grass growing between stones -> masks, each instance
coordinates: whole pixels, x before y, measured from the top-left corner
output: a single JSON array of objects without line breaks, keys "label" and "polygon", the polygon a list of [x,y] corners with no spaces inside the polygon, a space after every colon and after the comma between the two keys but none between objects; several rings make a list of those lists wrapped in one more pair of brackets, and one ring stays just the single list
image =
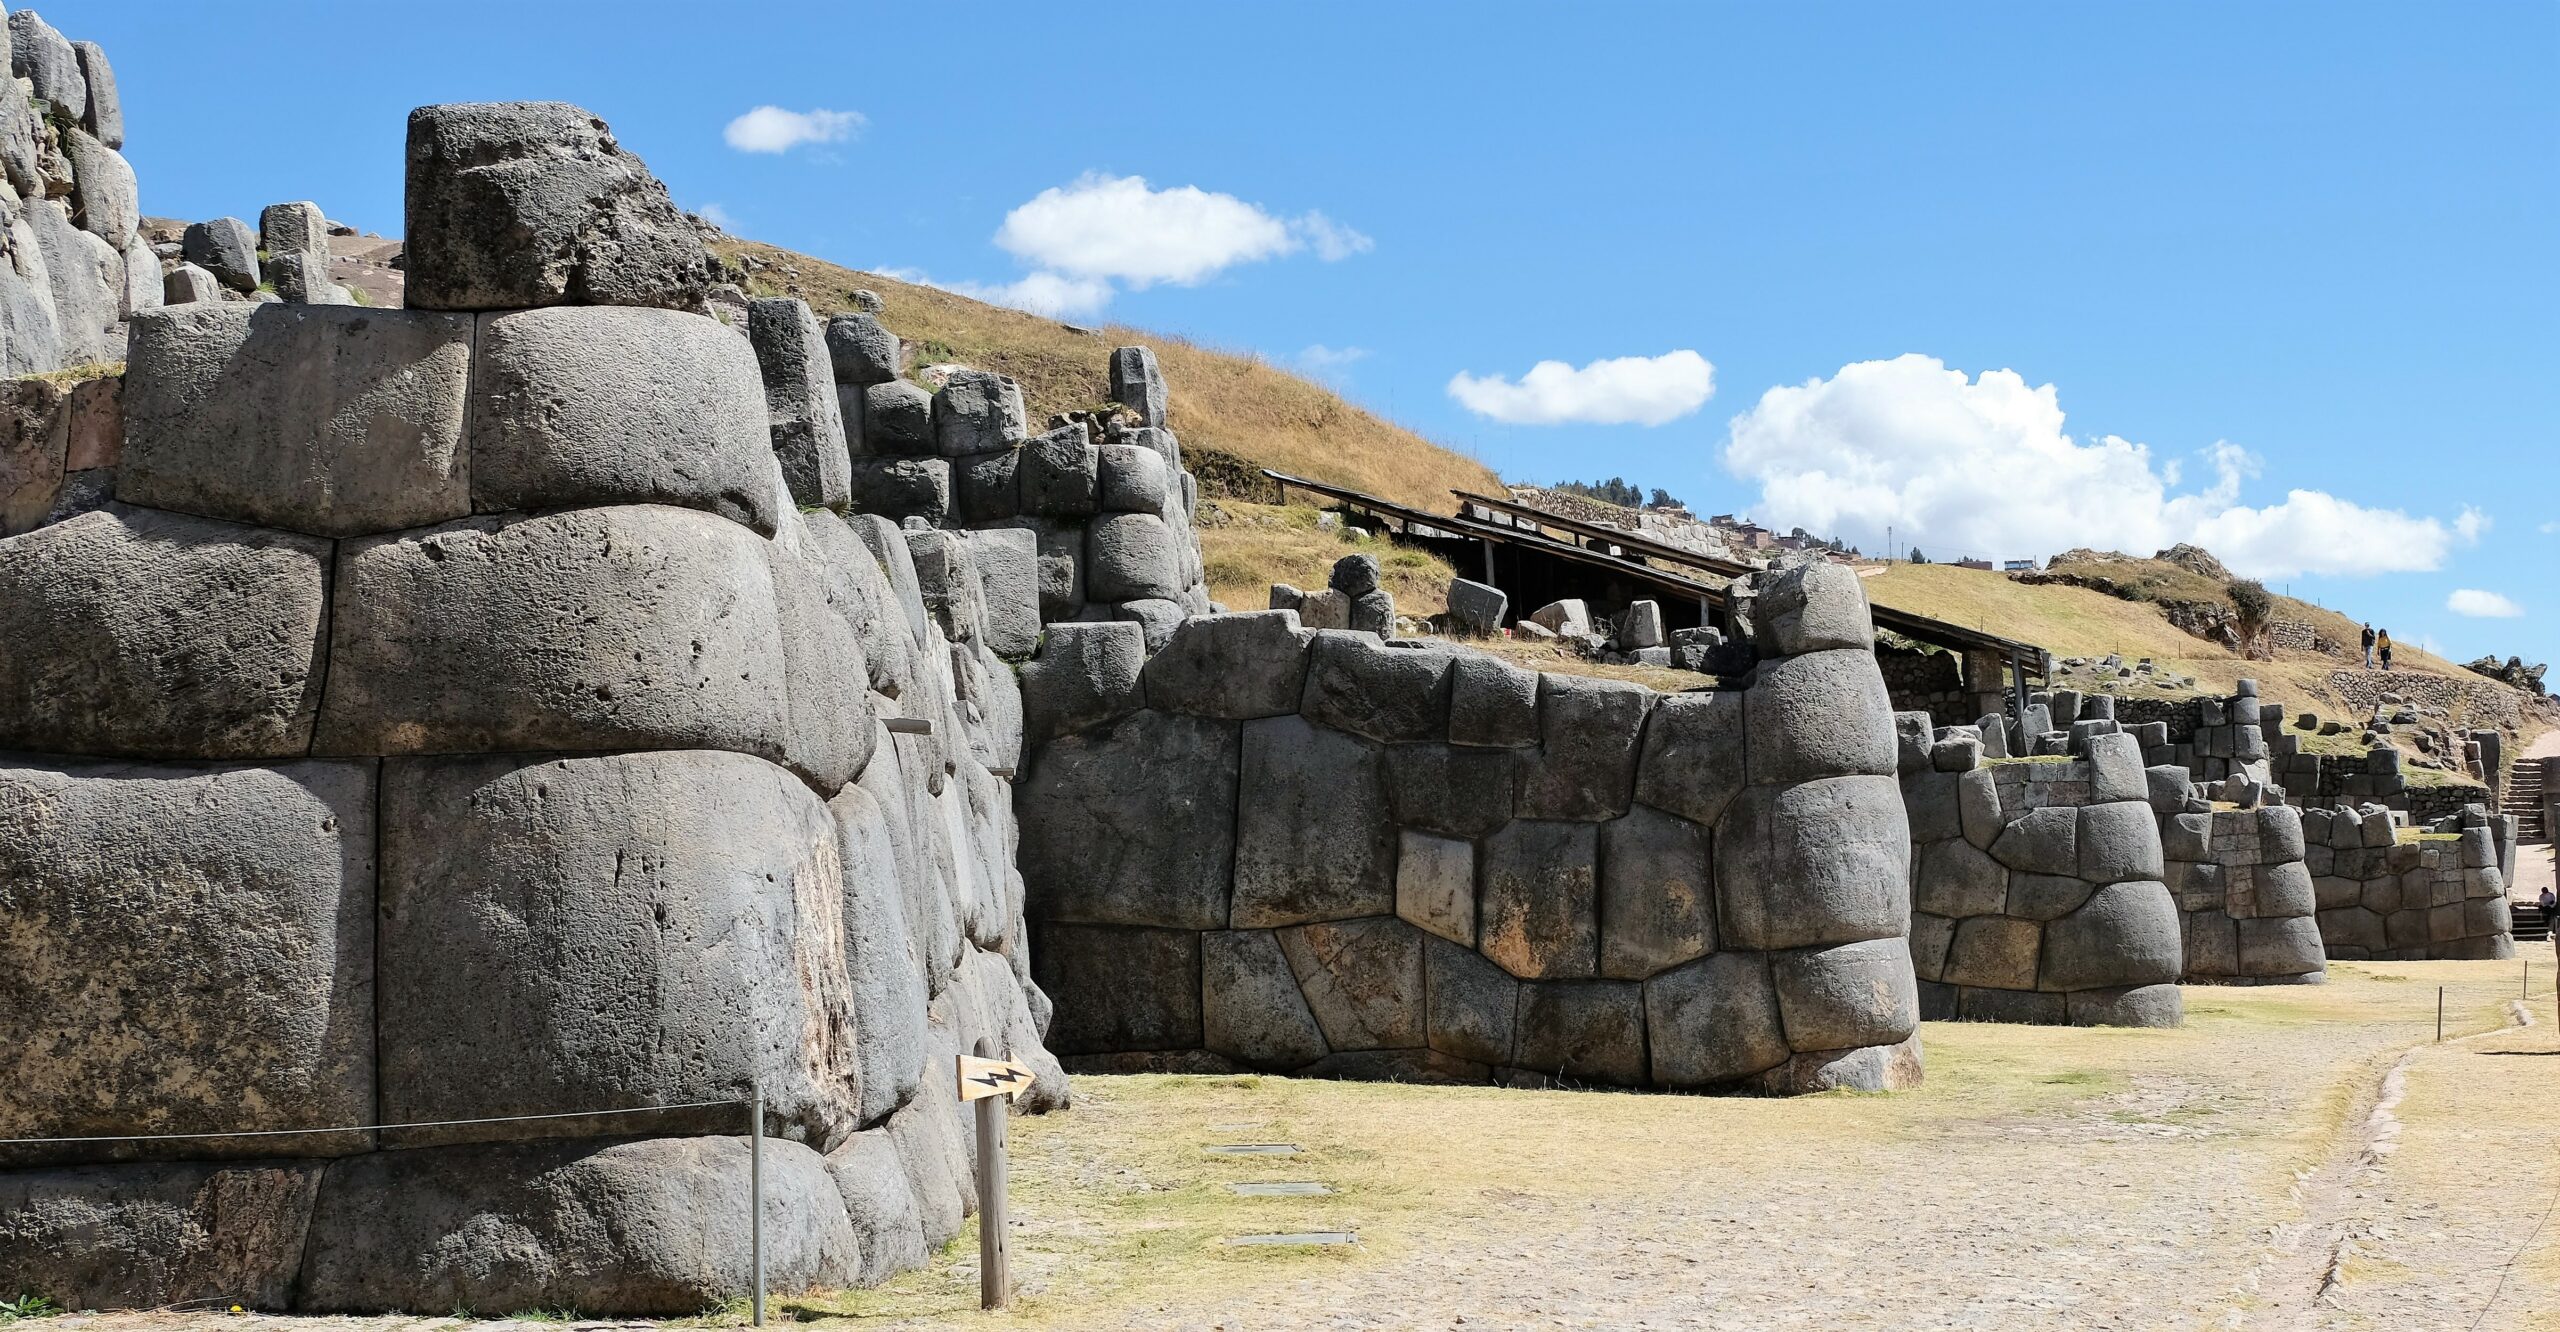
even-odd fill
[{"label": "grass growing between stones", "polygon": [[[2323,987],[2188,987],[2188,1026],[2170,1032],[1943,1024],[1926,1027],[1928,1082],[1909,1094],[1780,1100],[1326,1083],[1259,1077],[1081,1077],[1075,1111],[1013,1122],[1015,1311],[977,1315],[974,1235],[883,1288],[786,1303],[798,1318],[848,1317],[910,1325],[1322,1327],[1470,1323],[1515,1326],[1559,1299],[1593,1325],[1616,1326],[1673,1308],[1731,1308],[1740,1327],[1836,1312],[1849,1297],[1870,1326],[1979,1325],[2199,1326],[2247,1308],[2269,1226],[2290,1218],[2295,1176],[2327,1160],[2390,1062],[2434,1036],[2436,985],[2448,985],[2448,1035],[2494,1030],[2518,988],[2514,963],[2342,964]],[[2443,1103],[2447,1191],[2480,1168],[2487,1143],[2540,1131],[2494,1121],[2504,1103]],[[1232,1248],[1232,1235],[1301,1230],[1355,1230],[1358,1248]],[[1312,1198],[1238,1198],[1226,1183],[1315,1179],[1340,1192]],[[1212,1157],[1210,1143],[1296,1142],[1298,1157]],[[2411,1094],[2405,1166],[2438,1103]],[[2489,1225],[2547,1201],[2538,1195],[2484,1203]],[[2523,1263],[2517,1271],[2547,1299],[2556,1275]]]}]

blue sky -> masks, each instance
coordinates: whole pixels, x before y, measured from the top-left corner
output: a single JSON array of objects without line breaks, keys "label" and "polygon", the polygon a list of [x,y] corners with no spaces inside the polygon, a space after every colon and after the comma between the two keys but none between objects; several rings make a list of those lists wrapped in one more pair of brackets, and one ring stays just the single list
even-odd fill
[{"label": "blue sky", "polygon": [[[1939,557],[2195,539],[2295,590],[2453,653],[2560,657],[2550,459],[2560,418],[2560,274],[2549,243],[2560,199],[2560,7],[2548,3],[1966,6],[966,6],[441,3],[431,7],[265,4],[255,21],[201,6],[59,0],[40,9],[71,37],[101,41],[118,67],[146,212],[201,218],[305,196],[360,227],[397,232],[403,116],[420,102],[536,96],[575,100],[607,118],[689,207],[717,206],[738,232],[847,263],[999,288],[1036,274],[1105,317],[1309,366],[1367,404],[1528,481],[1617,474],[1710,508],[1804,523],[1876,550],[1886,522]],[[835,140],[740,152],[723,132],[756,106],[855,114]],[[2447,609],[2457,590],[2503,596],[2524,614],[2486,619]]]}]

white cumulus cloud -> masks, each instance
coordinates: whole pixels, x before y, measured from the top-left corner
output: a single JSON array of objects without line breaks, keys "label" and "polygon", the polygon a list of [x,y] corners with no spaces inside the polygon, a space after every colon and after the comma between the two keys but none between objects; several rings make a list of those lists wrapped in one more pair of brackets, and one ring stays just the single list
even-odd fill
[{"label": "white cumulus cloud", "polygon": [[728,146],[743,152],[780,155],[801,144],[842,142],[868,124],[866,118],[857,112],[818,108],[805,111],[795,111],[772,105],[761,105],[731,120],[723,133]]},{"label": "white cumulus cloud", "polygon": [[2261,471],[2258,459],[2227,441],[2200,451],[2211,482],[2180,494],[2177,460],[2156,461],[2147,446],[2111,434],[2081,440],[2068,433],[2055,385],[2032,386],[2012,370],[1987,371],[1974,378],[1923,354],[1850,364],[1831,377],[1771,389],[1733,421],[1723,460],[1730,471],[1762,489],[1755,514],[1762,522],[1860,541],[1880,539],[1890,525],[1899,545],[1919,544],[1939,556],[2040,557],[2080,545],[2145,554],[2181,541],[2206,546],[2238,573],[2268,579],[2313,574],[2364,575],[2440,568],[2454,544],[2476,540],[2487,519],[2474,511],[2450,521],[2358,504],[2321,491],[2292,488],[2278,504],[2240,504],[2243,482]]},{"label": "white cumulus cloud", "polygon": [[1694,350],[1681,349],[1652,357],[1624,357],[1596,360],[1579,368],[1554,360],[1540,361],[1515,382],[1499,375],[1477,376],[1461,370],[1448,382],[1447,393],[1472,413],[1509,424],[1640,424],[1654,427],[1695,412],[1714,395],[1714,366]]},{"label": "white cumulus cloud", "polygon": [[1326,262],[1337,262],[1374,249],[1374,242],[1372,238],[1350,227],[1338,223],[1320,211],[1310,210],[1292,222],[1293,232],[1314,250],[1319,259]]},{"label": "white cumulus cloud", "polygon": [[1162,282],[1193,285],[1235,264],[1264,260],[1292,252],[1301,244],[1288,223],[1237,197],[1189,186],[1155,190],[1141,176],[1113,177],[1090,172],[1069,185],[1047,189],[1009,213],[995,236],[995,244],[1035,267],[1087,278],[1117,280],[1139,288]]},{"label": "white cumulus cloud", "polygon": [[2525,614],[2524,609],[2511,599],[2491,591],[2464,588],[2452,591],[2446,600],[2446,609],[2456,614],[2476,618],[2518,618]]}]

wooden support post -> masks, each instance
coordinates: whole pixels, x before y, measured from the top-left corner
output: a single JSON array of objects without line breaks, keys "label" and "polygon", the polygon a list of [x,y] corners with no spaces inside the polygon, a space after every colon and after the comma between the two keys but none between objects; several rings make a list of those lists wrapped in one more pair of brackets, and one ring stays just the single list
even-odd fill
[{"label": "wooden support post", "polygon": [[[975,1104],[977,1146],[982,1310],[1007,1308],[1010,1293],[1007,1200],[1006,1123],[1010,1094],[992,1094],[979,1097]],[[982,1060],[997,1058],[993,1041],[982,1037],[975,1043],[975,1055]]]}]

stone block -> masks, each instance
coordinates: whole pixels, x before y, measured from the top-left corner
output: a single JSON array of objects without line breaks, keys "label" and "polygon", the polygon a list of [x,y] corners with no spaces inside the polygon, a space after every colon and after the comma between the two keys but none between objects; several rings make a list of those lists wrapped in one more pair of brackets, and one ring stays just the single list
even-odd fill
[{"label": "stone block", "polygon": [[2022,874],[2012,875],[2005,911],[2009,916],[2032,921],[2050,921],[2072,913],[2084,905],[2097,885],[2087,880],[2069,876]]},{"label": "stone block", "polygon": [[1446,650],[1391,648],[1370,635],[1347,631],[1317,631],[1306,670],[1301,712],[1308,719],[1334,729],[1388,743],[1438,740],[1448,729],[1449,681],[1453,655]]},{"label": "stone block", "polygon": [[1755,609],[1762,656],[1779,657],[1836,649],[1871,652],[1874,644],[1873,628],[1864,590],[1854,571],[1843,565],[1818,560],[1763,577]]},{"label": "stone block", "polygon": [[901,866],[898,846],[902,836],[888,809],[869,789],[851,785],[828,802],[845,892],[841,909],[846,967],[859,1034],[854,1048],[860,1125],[876,1125],[907,1103],[916,1091],[924,1068],[929,977],[924,954],[938,947],[946,959],[952,949],[916,929],[918,915],[909,888],[908,866]]},{"label": "stone block", "polygon": [[1082,424],[1070,424],[1036,438],[1020,450],[1020,508],[1027,513],[1060,518],[1081,518],[1095,514],[1100,508],[1100,457]]},{"label": "stone block", "polygon": [[1042,923],[1031,954],[1036,983],[1056,1002],[1056,1015],[1047,1036],[1048,1048],[1060,1056],[1121,1051],[1178,1051],[1198,1048],[1203,1042],[1202,934],[1192,929],[1144,929]]},{"label": "stone block", "polygon": [[1470,947],[1435,936],[1424,937],[1427,1002],[1427,1040],[1432,1050],[1492,1066],[1512,1063],[1515,1022],[1521,983]]},{"label": "stone block", "polygon": [[1475,865],[1473,844],[1463,840],[1407,830],[1400,833],[1395,880],[1396,915],[1421,929],[1472,949],[1476,941]]},{"label": "stone block", "polygon": [[868,312],[846,312],[833,314],[825,323],[824,338],[833,380],[841,385],[866,386],[895,381],[903,371],[903,360],[899,339]]},{"label": "stone block", "polygon": [[2183,1025],[2183,997],[2178,986],[2166,983],[2132,987],[2111,987],[2073,991],[2066,996],[2068,1024],[2075,1026],[2116,1026],[2142,1028],[2174,1028]]},{"label": "stone block", "polygon": [[183,233],[182,251],[185,261],[210,272],[223,287],[244,295],[255,290],[262,282],[255,233],[246,222],[231,216],[190,224]]},{"label": "stone block", "polygon": [[780,761],[826,795],[858,776],[873,751],[877,733],[867,669],[851,670],[847,666],[866,661],[861,635],[836,605],[817,566],[803,555],[777,545],[767,547],[774,596],[774,621],[781,648],[785,718]]},{"label": "stone block", "polygon": [[1616,636],[1617,645],[1625,651],[1664,646],[1667,642],[1661,610],[1658,601],[1641,599],[1630,603],[1621,617]]},{"label": "stone block", "polygon": [[968,533],[967,538],[978,579],[980,604],[984,607],[984,637],[989,649],[1008,661],[1019,661],[1032,655],[1039,645],[1042,631],[1036,534],[1022,528],[991,528]]},{"label": "stone block", "polygon": [[1425,1044],[1424,934],[1398,919],[1389,916],[1315,923],[1277,930],[1279,944],[1329,1047],[1336,1051],[1411,1048]]},{"label": "stone block", "polygon": [[2063,1025],[2067,1020],[2067,1001],[2063,994],[2003,989],[1963,988],[1958,991],[1956,1018],[1964,1021],[2035,1025]]},{"label": "stone block", "polygon": [[1530,984],[1522,988],[1517,1017],[1514,1058],[1521,1070],[1571,1083],[1637,1086],[1646,1081],[1647,1065],[1642,987],[1632,982],[1573,981]]},{"label": "stone block", "polygon": [[1902,935],[1910,909],[1908,840],[1898,790],[1893,778],[1868,776],[1827,779],[1790,787],[1751,787],[1738,796],[1714,830],[1715,876],[1719,896],[1718,927],[1721,947],[1774,949],[1829,945]]},{"label": "stone block", "polygon": [[1241,779],[1236,791],[1237,829],[1231,922],[1240,929],[1393,914],[1396,830],[1388,813],[1376,748],[1355,738],[1314,725],[1295,715],[1243,722]]},{"label": "stone block", "polygon": [[1459,635],[1490,638],[1498,635],[1508,612],[1508,595],[1498,588],[1462,578],[1452,578],[1447,597],[1452,632]]},{"label": "stone block", "polygon": [[792,298],[760,298],[749,303],[749,337],[762,379],[772,447],[794,504],[842,511],[850,501],[850,455],[824,330],[805,302]]},{"label": "stone block", "polygon": [[2149,802],[2152,794],[2151,783],[2143,764],[2140,745],[2131,735],[2118,733],[2090,736],[2087,747],[2093,803],[2130,802]]},{"label": "stone block", "polygon": [[1118,513],[1096,518],[1086,529],[1086,595],[1093,600],[1117,602],[1147,598],[1179,599],[1184,589],[1176,547],[1177,540],[1188,539],[1189,533],[1177,533],[1155,514]]},{"label": "stone block", "polygon": [[22,8],[8,16],[12,74],[28,80],[34,97],[51,105],[68,117],[80,117],[88,104],[88,90],[78,55],[72,44],[34,11]]},{"label": "stone block", "polygon": [[1996,779],[1990,769],[1977,769],[1960,775],[1958,795],[1959,812],[1964,838],[1975,847],[1987,850],[1993,846],[2006,826],[2006,817],[2002,809]]},{"label": "stone block", "polygon": [[1744,695],[1747,765],[1753,784],[1781,785],[1822,778],[1868,775],[1894,776],[1898,769],[1891,705],[1872,651],[1840,649],[1801,654],[1764,663]]},{"label": "stone block", "polygon": [[1207,932],[1201,939],[1203,1043],[1205,1048],[1243,1064],[1274,1071],[1287,1071],[1313,1062],[1328,1053],[1328,1046],[1275,933],[1265,930]]},{"label": "stone block", "polygon": [[462,442],[474,331],[468,317],[396,310],[225,302],[147,310],[133,320],[123,402],[126,433],[117,493],[126,502],[332,536],[356,535],[446,521],[471,512],[470,467]]},{"label": "stone block", "polygon": [[[1942,980],[1944,967],[1958,922],[1949,918],[1915,910],[1912,919],[1909,943],[1915,977],[1925,985]],[[1925,987],[1922,993],[1924,1018],[1929,1016],[1929,994]]]},{"label": "stone block", "polygon": [[1599,821],[1624,815],[1633,799],[1636,757],[1652,692],[1639,685],[1589,677],[1541,674],[1538,705],[1541,743],[1536,753],[1522,756],[1514,812],[1521,818]]},{"label": "stone block", "polygon": [[1062,736],[1042,749],[1016,800],[1020,829],[1019,863],[1041,917],[1050,921],[1218,929],[1229,923],[1229,869],[1237,843],[1235,802],[1241,748],[1235,724],[1149,711],[1136,713],[1103,730]]},{"label": "stone block", "polygon": [[1592,622],[1587,603],[1580,599],[1565,599],[1550,603],[1531,613],[1527,619],[1560,636],[1582,636],[1592,633]]},{"label": "stone block", "polygon": [[[749,1199],[737,1183],[746,1171],[750,1145],[741,1137],[683,1137],[462,1146],[378,1153],[337,1164],[326,1178],[311,1220],[298,1309],[314,1312],[558,1309],[667,1316],[695,1313],[731,1298],[751,1280]],[[860,1254],[842,1197],[820,1154],[791,1141],[762,1146],[764,1274],[769,1287],[782,1292],[844,1285],[859,1272]]]},{"label": "stone block", "polygon": [[1020,668],[1026,743],[1036,748],[1051,738],[1080,731],[1127,714],[1145,705],[1140,685],[1145,657],[1142,629],[1135,622],[1052,624],[1046,631],[1039,653]]},{"label": "stone block", "polygon": [[932,414],[937,452],[946,457],[961,457],[1014,447],[1027,437],[1027,418],[1019,386],[1012,378],[984,370],[964,369],[953,372],[932,398]]},{"label": "stone block", "polygon": [[1924,843],[1913,852],[1917,861],[1912,882],[1912,902],[1917,910],[1953,918],[1961,918],[1999,913],[2010,896],[2010,873],[1997,860],[1961,838]]},{"label": "stone block", "polygon": [[1749,952],[1721,952],[1654,977],[1643,984],[1652,1079],[1658,1086],[1699,1089],[1729,1083],[1786,1063],[1790,1052],[1767,956]]},{"label": "stone block", "polygon": [[856,1135],[826,1159],[826,1168],[844,1206],[860,1258],[857,1282],[871,1286],[893,1275],[924,1266],[929,1258],[919,1201],[891,1132],[884,1126]]},{"label": "stone block", "polygon": [[878,457],[853,460],[848,471],[852,511],[880,515],[897,522],[915,518],[930,526],[938,526],[948,519],[953,504],[950,460],[940,458]]},{"label": "stone block", "polygon": [[1314,636],[1299,628],[1296,614],[1290,610],[1204,616],[1185,620],[1143,667],[1142,679],[1149,707],[1201,716],[1240,720],[1297,712],[1305,676],[1307,646]]},{"label": "stone block", "polygon": [[80,515],[0,543],[0,747],[50,753],[223,758],[297,757],[309,750],[325,661],[330,549],[327,541],[148,510],[116,509]]},{"label": "stone block", "polygon": [[1772,958],[1772,970],[1788,1044],[1797,1049],[1835,1050],[1897,1043],[1911,1035],[1919,1022],[1917,993],[1906,940],[1897,937],[1781,954]]},{"label": "stone block", "polygon": [[219,281],[207,270],[192,263],[181,263],[163,275],[162,299],[165,306],[185,303],[210,303],[221,299]]},{"label": "stone block", "polygon": [[259,247],[273,255],[300,253],[319,257],[325,264],[331,253],[325,217],[317,202],[297,201],[269,205],[261,211],[258,228]]},{"label": "stone block", "polygon": [[[0,1043],[12,1051],[10,1076],[0,1080],[0,1122],[22,1137],[315,1129],[373,1122],[374,797],[372,764],[299,761],[271,767],[111,763],[0,767],[0,985]],[[176,1156],[334,1155],[371,1148],[370,1133],[0,1149],[0,1164]]]},{"label": "stone block", "polygon": [[1712,884],[1707,830],[1674,816],[1638,805],[1622,818],[1601,824],[1599,860],[1600,975],[1615,979],[1641,980],[1715,950]]},{"label": "stone block", "polygon": [[1111,399],[1130,409],[1141,426],[1161,428],[1167,424],[1168,398],[1166,386],[1151,349],[1139,346],[1115,348],[1110,359],[1109,370]]},{"label": "stone block", "polygon": [[1385,784],[1396,823],[1457,838],[1477,838],[1493,832],[1512,816],[1515,756],[1509,751],[1459,748],[1435,743],[1392,745],[1385,750]]},{"label": "stone block", "polygon": [[2161,821],[2159,834],[2166,859],[2171,861],[2200,862],[2211,858],[2212,815],[2208,813],[2175,813]]},{"label": "stone block", "polygon": [[1654,700],[1645,728],[1634,789],[1634,799],[1708,827],[1713,825],[1745,783],[1744,738],[1745,691],[1719,690],[1665,696]]},{"label": "stone block", "polygon": [[779,759],[786,753],[786,685],[773,582],[760,539],[734,524],[690,510],[650,506],[585,509],[532,517],[486,518],[343,544],[338,553],[331,669],[314,752],[360,754],[667,748],[725,749]]},{"label": "stone block", "polygon": [[637,158],[622,149],[604,121],[577,107],[556,101],[430,105],[411,112],[408,125],[405,248],[406,302],[412,309],[507,310],[559,305],[649,306],[688,311],[701,305],[713,280],[713,265],[694,226],[673,206],[664,187]]},{"label": "stone block", "polygon": [[2069,807],[2051,806],[2029,809],[2008,822],[1989,850],[2003,864],[2020,872],[2050,874],[2077,874],[2080,862],[2077,844],[2080,821],[2078,810]]},{"label": "stone block", "polygon": [[[480,511],[539,510],[591,505],[659,503],[714,512],[771,536],[788,497],[776,494],[774,453],[758,359],[750,344],[716,321],[675,311],[565,308],[496,313],[480,320],[472,370],[469,478],[473,507]],[[381,312],[331,309],[328,316],[353,322]]]},{"label": "stone block", "polygon": [[[851,986],[844,969],[844,884],[834,818],[805,786],[777,767],[740,754],[669,750],[571,758],[501,754],[390,761],[384,770],[377,994],[381,1114],[397,1123],[732,1099],[761,1077],[772,1131],[826,1150],[856,1129],[860,1107]],[[641,1132],[713,1132],[737,1124],[735,1109],[718,1108],[644,1117],[573,1118],[385,1133],[389,1145]]]},{"label": "stone block", "polygon": [[2318,924],[2309,912],[2298,915],[2237,920],[2237,955],[2239,974],[2254,977],[2288,977],[2322,972],[2325,968],[2325,951]]},{"label": "stone block", "polygon": [[2079,910],[2046,925],[2039,988],[2054,991],[2175,983],[2182,969],[2180,915],[2164,884],[2136,881],[2100,887]]},{"label": "stone block", "polygon": [[1913,843],[1917,846],[1961,837],[1963,832],[1960,801],[1963,772],[1943,772],[1924,770],[1916,774],[1906,773],[1902,780],[1902,790]]},{"label": "stone block", "polygon": [[[860,435],[863,456],[920,458],[936,452],[932,423],[932,393],[909,381],[893,379],[863,386]],[[839,395],[840,410],[845,400]]]},{"label": "stone block", "polygon": [[2306,867],[2299,860],[2259,867],[2255,875],[2255,910],[2246,914],[2262,917],[2309,917],[2317,908],[2317,888]]},{"label": "stone block", "polygon": [[1941,973],[1946,982],[1960,986],[2004,990],[2031,990],[2036,986],[2043,929],[2035,921],[1995,915],[1959,921]]},{"label": "stone block", "polygon": [[1537,744],[1539,737],[1538,706],[1539,676],[1493,657],[1472,653],[1458,653],[1450,668],[1449,741],[1459,745],[1499,748],[1522,748]]},{"label": "stone block", "polygon": [[1592,824],[1525,819],[1513,821],[1485,841],[1479,875],[1478,948],[1513,975],[1526,979],[1588,978],[1598,975],[1597,830]]},{"label": "stone block", "polygon": [[955,486],[954,510],[959,520],[974,525],[1008,523],[1018,515],[1020,451],[1006,450],[951,460]]},{"label": "stone block", "polygon": [[1095,451],[1098,457],[1099,507],[1107,512],[1162,513],[1172,489],[1171,473],[1160,454],[1141,445],[1105,444]]},{"label": "stone block", "polygon": [[221,1164],[186,1161],[80,1167],[0,1173],[0,1286],[42,1295],[68,1309],[148,1309],[190,1304],[282,1311],[292,1306],[324,1163],[316,1161]]},{"label": "stone block", "polygon": [[72,196],[83,229],[105,241],[121,255],[129,247],[139,225],[138,192],[133,168],[119,152],[80,128],[64,126],[57,130],[74,175]]},{"label": "stone block", "polygon": [[2164,870],[2158,826],[2147,802],[2136,799],[2081,807],[2077,835],[2078,877],[2100,884],[2144,879],[2159,880]]}]

